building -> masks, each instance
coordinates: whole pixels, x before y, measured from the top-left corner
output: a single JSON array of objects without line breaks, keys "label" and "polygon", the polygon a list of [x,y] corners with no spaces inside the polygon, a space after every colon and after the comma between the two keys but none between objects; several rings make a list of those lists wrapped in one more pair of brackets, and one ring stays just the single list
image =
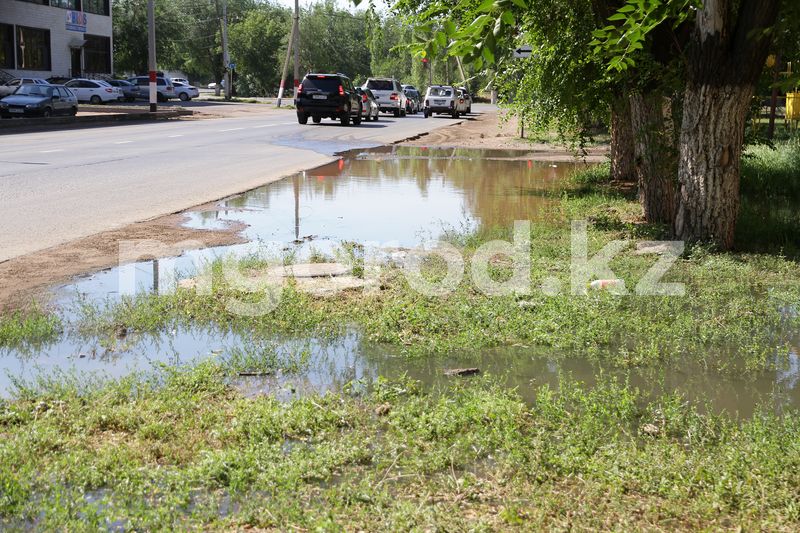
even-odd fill
[{"label": "building", "polygon": [[52,76],[75,77],[94,77],[113,73],[112,21],[111,0],[0,0],[0,77],[29,77],[48,78]]}]

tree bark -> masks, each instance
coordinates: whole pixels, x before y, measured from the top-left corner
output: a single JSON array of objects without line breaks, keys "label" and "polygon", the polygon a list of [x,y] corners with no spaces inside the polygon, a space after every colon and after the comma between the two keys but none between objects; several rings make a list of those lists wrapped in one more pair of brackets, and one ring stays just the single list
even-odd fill
[{"label": "tree bark", "polygon": [[681,131],[678,179],[680,186],[679,205],[675,223],[675,231],[678,238],[688,241],[712,241],[725,250],[733,246],[739,207],[740,158],[749,103],[768,52],[771,36],[766,30],[775,25],[781,0],[705,0],[696,17],[695,29],[689,54]]},{"label": "tree bark", "polygon": [[633,132],[631,120],[631,111],[629,97],[618,97],[613,100],[611,108],[611,139],[610,146],[611,176],[613,180],[625,182],[632,182],[636,180],[634,161],[635,157]]},{"label": "tree bark", "polygon": [[739,208],[740,161],[743,145],[745,123],[754,86],[750,85],[738,86],[719,86],[703,84],[687,86],[684,102],[684,116],[681,134],[680,162],[678,176],[680,184],[680,202],[675,224],[675,233],[684,240],[693,241],[700,240],[713,241],[725,250],[731,248],[734,242],[735,226]]},{"label": "tree bark", "polygon": [[677,176],[678,164],[677,135],[673,113],[672,100],[657,91],[644,94],[636,92],[631,95],[630,102],[635,160],[634,168],[639,190],[639,198],[646,222],[672,225],[677,211]]}]

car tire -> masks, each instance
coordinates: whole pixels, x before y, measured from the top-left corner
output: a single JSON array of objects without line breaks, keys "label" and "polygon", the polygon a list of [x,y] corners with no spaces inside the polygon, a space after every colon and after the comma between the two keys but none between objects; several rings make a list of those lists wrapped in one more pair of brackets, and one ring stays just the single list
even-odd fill
[{"label": "car tire", "polygon": [[298,121],[299,124],[303,125],[307,124],[308,120],[308,115],[304,113],[297,113],[297,117]]},{"label": "car tire", "polygon": [[90,104],[94,105],[98,105],[102,103],[102,100],[100,96],[96,95],[92,95],[89,101]]},{"label": "car tire", "polygon": [[318,115],[315,115],[311,117],[314,124],[318,124],[321,123],[322,117]]},{"label": "car tire", "polygon": [[163,103],[167,101],[166,97],[162,94],[161,93],[157,93],[157,102]]},{"label": "car tire", "polygon": [[179,95],[179,99],[184,102],[191,100],[187,93],[180,93]]},{"label": "car tire", "polygon": [[467,110],[467,114],[471,114],[472,113],[471,110],[471,106],[469,106]]},{"label": "car tire", "polygon": [[453,119],[457,119],[459,118],[459,114],[458,111],[453,111],[453,113],[451,115]]},{"label": "car tire", "polygon": [[78,108],[77,107],[73,107],[70,112],[71,117],[72,116],[76,116],[78,112]]},{"label": "car tire", "polygon": [[52,110],[50,107],[46,107],[43,111],[42,113],[42,117],[46,118],[50,118],[52,115]]},{"label": "car tire", "polygon": [[376,122],[379,120],[379,115],[377,112],[372,119],[375,123]]},{"label": "car tire", "polygon": [[393,112],[395,118],[399,118],[400,116],[400,111],[399,109],[395,109]]},{"label": "car tire", "polygon": [[361,112],[359,111],[360,112],[356,115],[352,117],[352,122],[354,126],[358,126],[361,124],[362,120]]},{"label": "car tire", "polygon": [[350,108],[348,107],[341,115],[340,117],[340,121],[342,126],[349,126],[350,122]]},{"label": "car tire", "polygon": [[424,118],[428,118],[430,117],[430,113],[427,109],[423,111],[423,114]]}]

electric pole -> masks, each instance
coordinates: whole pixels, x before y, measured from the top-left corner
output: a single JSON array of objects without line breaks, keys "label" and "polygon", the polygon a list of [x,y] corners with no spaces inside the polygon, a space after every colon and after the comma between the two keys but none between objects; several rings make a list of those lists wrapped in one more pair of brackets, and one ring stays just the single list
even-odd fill
[{"label": "electric pole", "polygon": [[224,85],[225,97],[226,101],[231,99],[231,87],[230,64],[230,59],[228,49],[228,37],[227,32],[228,28],[227,11],[227,0],[223,0],[222,34],[223,53],[224,73],[225,71],[224,79],[225,83]]},{"label": "electric pole", "polygon": [[299,15],[299,0],[295,0],[294,22],[295,34],[293,46],[294,48],[294,98],[297,98],[298,89],[300,82],[300,38]]},{"label": "electric pole", "polygon": [[154,0],[148,0],[147,14],[148,18],[148,56],[149,94],[150,112],[157,112],[157,86],[156,63],[156,50],[155,25]]},{"label": "electric pole", "polygon": [[290,58],[292,51],[296,28],[295,27],[297,23],[296,17],[293,22],[289,37],[288,45],[282,71],[282,75],[277,100],[276,104],[278,108],[281,106],[282,98],[284,93],[285,83],[288,71],[289,58]]}]

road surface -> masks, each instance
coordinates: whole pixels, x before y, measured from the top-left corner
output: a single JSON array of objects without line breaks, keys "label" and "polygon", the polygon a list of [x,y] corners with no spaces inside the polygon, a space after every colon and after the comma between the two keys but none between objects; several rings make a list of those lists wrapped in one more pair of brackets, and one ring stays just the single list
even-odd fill
[{"label": "road surface", "polygon": [[259,186],[295,172],[330,162],[336,152],[394,142],[455,123],[451,118],[424,119],[421,114],[398,119],[382,115],[378,122],[364,122],[359,126],[342,127],[327,119],[320,125],[298,125],[293,111],[271,110],[245,117],[176,121],[43,132],[0,135],[0,262],[100,232],[181,210]]}]

